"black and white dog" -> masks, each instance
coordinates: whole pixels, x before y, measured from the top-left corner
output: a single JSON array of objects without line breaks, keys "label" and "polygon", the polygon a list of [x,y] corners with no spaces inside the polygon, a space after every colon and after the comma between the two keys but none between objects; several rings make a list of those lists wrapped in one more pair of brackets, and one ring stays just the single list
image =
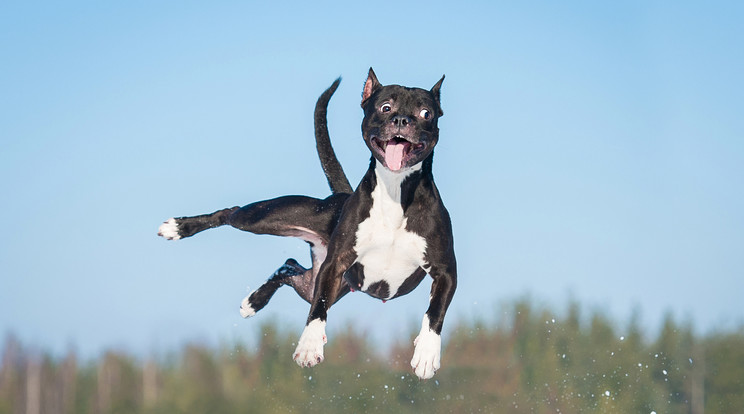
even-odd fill
[{"label": "black and white dog", "polygon": [[260,287],[243,300],[240,310],[242,317],[250,317],[265,306],[279,287],[290,284],[311,306],[308,319],[293,356],[300,366],[313,366],[322,361],[327,313],[330,306],[350,291],[360,290],[378,299],[387,300],[410,293],[428,273],[433,278],[429,306],[424,316],[421,330],[414,342],[415,349],[411,365],[420,379],[431,378],[440,366],[441,334],[444,317],[456,288],[456,264],[450,219],[435,185],[432,172],[433,149],[438,141],[438,119],[443,113],[440,106],[440,90],[444,76],[429,90],[392,85],[382,86],[371,68],[362,93],[363,120],[362,135],[372,154],[369,168],[355,192],[351,187],[333,151],[326,124],[327,105],[341,80],[337,80],[319,98],[315,111],[315,137],[321,162],[333,194],[323,200],[302,196],[286,196],[199,216],[171,218],[160,226],[159,235],[171,240],[185,238],[210,228],[226,225],[254,233],[298,237],[311,246],[312,267],[308,270],[290,258]]}]

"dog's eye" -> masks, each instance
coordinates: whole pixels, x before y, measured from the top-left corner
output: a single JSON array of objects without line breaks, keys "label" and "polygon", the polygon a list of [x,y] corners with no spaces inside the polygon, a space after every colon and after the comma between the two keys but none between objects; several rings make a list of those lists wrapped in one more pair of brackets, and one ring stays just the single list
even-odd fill
[{"label": "dog's eye", "polygon": [[422,109],[420,113],[420,116],[425,119],[429,119],[431,117],[431,113],[426,109]]},{"label": "dog's eye", "polygon": [[383,113],[391,111],[392,108],[390,104],[388,103],[386,103],[382,105],[380,109]]}]

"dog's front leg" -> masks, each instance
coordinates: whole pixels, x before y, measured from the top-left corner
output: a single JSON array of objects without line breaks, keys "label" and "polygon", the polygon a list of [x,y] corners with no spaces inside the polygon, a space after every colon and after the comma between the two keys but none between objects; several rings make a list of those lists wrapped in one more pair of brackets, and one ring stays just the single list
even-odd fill
[{"label": "dog's front leg", "polygon": [[336,257],[329,250],[329,259],[324,262],[320,269],[316,283],[314,295],[306,325],[294,353],[293,358],[298,365],[305,367],[312,367],[324,360],[323,348],[327,341],[325,330],[328,308],[350,290],[347,283],[343,279],[343,273],[355,261],[355,256],[348,254],[344,257]]},{"label": "dog's front leg", "polygon": [[411,363],[415,373],[420,379],[430,379],[440,367],[441,347],[441,332],[446,311],[454,294],[457,282],[456,277],[456,266],[453,259],[451,264],[432,267],[429,272],[433,279],[429,306],[423,318],[421,331],[414,341],[415,350]]}]

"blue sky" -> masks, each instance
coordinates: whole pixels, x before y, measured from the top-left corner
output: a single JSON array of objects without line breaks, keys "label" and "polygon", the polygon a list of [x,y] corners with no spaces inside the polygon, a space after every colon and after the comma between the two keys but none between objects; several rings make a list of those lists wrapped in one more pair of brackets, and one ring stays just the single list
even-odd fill
[{"label": "blue sky", "polygon": [[[0,11],[0,334],[13,333],[24,342],[59,353],[71,346],[90,356],[112,347],[147,353],[169,350],[186,340],[225,341],[254,338],[261,321],[271,321],[300,334],[309,306],[286,288],[253,320],[239,318],[239,301],[290,256],[308,265],[308,250],[302,242],[220,228],[177,243],[155,237],[158,225],[170,216],[193,215],[291,193],[322,197],[329,193],[314,150],[311,115],[316,97],[339,75],[344,79],[329,108],[330,133],[337,152],[352,182],[359,181],[370,159],[360,135],[360,93],[367,69],[373,66],[381,82],[429,88],[444,74],[440,144],[435,152],[435,177],[453,218],[460,279],[445,329],[459,320],[499,316],[501,304],[527,295],[560,311],[571,299],[624,323],[638,309],[645,329],[653,331],[667,311],[703,332],[744,324],[744,212],[743,30],[740,23],[744,9],[740,2],[560,2],[401,2],[394,5],[346,2],[3,2]],[[384,304],[358,293],[347,297],[330,311],[329,331],[350,321],[382,343],[412,333],[427,306],[429,281],[412,294]]]}]

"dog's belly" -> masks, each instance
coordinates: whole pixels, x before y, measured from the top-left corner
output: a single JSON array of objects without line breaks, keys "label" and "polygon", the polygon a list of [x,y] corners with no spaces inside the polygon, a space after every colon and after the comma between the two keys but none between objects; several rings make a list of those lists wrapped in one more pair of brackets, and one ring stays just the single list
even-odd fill
[{"label": "dog's belly", "polygon": [[422,237],[407,231],[403,228],[392,231],[377,231],[366,233],[367,226],[361,226],[358,235],[366,236],[359,239],[356,249],[358,257],[356,262],[362,265],[361,285],[359,289],[381,299],[388,299],[396,296],[398,290],[408,278],[412,277],[417,270],[424,265],[424,257],[426,242]]}]

